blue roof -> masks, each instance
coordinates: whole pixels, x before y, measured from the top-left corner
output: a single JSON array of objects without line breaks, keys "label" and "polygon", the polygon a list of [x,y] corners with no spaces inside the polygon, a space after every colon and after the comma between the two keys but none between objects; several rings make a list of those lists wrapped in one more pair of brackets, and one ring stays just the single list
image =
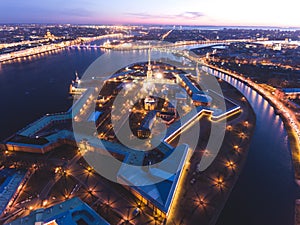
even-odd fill
[{"label": "blue roof", "polygon": [[210,103],[212,100],[212,98],[210,96],[202,94],[193,94],[192,96],[192,100],[195,101],[206,103]]},{"label": "blue roof", "polygon": [[149,130],[151,129],[156,116],[156,111],[154,110],[149,112],[148,112],[144,119],[143,120],[141,124],[140,130],[141,129],[149,129]]},{"label": "blue roof", "polygon": [[[183,171],[184,166],[186,162],[189,150],[188,145],[184,144],[172,149],[173,154],[169,155],[167,160],[163,160],[162,163],[150,166],[148,171],[141,169],[140,170],[134,169],[126,163],[122,165],[118,173],[118,177],[119,181],[128,185],[142,196],[150,201],[154,205],[159,209],[165,213],[168,214],[172,202],[176,192],[177,184],[180,178]],[[176,172],[172,171],[176,168]]]},{"label": "blue roof", "polygon": [[102,113],[103,112],[97,111],[96,111],[92,113],[88,119],[89,122],[93,122],[97,121],[97,120]]},{"label": "blue roof", "polygon": [[21,218],[15,220],[6,224],[7,225],[15,225],[19,224],[30,225],[37,223],[35,222],[48,223],[54,221],[59,225],[77,225],[79,221],[83,221],[87,224],[92,225],[108,225],[110,224],[99,215],[91,208],[77,197],[75,197],[59,204],[53,206],[46,209],[41,208],[31,212],[28,216]]},{"label": "blue roof", "polygon": [[0,215],[5,211],[6,207],[11,199],[12,199],[15,193],[16,193],[19,186],[23,180],[25,176],[25,171],[18,171],[14,169],[5,168],[5,169],[0,170],[0,177],[4,179],[3,183],[0,186]]},{"label": "blue roof", "polygon": [[192,94],[204,94],[204,92],[196,87],[192,82],[186,75],[187,74],[179,74],[179,75],[182,80],[188,87],[192,92]]},{"label": "blue roof", "polygon": [[282,88],[283,92],[288,93],[295,93],[300,94],[300,88],[283,88],[283,90]]}]

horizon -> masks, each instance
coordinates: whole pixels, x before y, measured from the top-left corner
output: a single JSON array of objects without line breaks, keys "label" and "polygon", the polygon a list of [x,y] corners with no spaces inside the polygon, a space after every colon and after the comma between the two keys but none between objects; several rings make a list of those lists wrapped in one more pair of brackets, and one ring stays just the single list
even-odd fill
[{"label": "horizon", "polygon": [[45,1],[41,2],[37,0],[29,0],[25,2],[21,0],[2,0],[0,3],[0,24],[19,23],[71,24],[88,24],[143,25],[163,25],[170,26],[174,25],[183,26],[228,26],[291,27],[300,28],[300,16],[297,11],[297,0],[288,0],[283,4],[275,4],[270,0],[265,1],[253,0],[251,4],[245,5],[236,0],[229,0],[225,2],[220,0],[216,0],[213,2],[207,2],[203,0],[190,0],[188,3],[183,0],[178,0],[174,1],[170,0],[163,1],[155,0],[141,3],[136,0],[126,1],[112,0],[108,2],[89,0],[66,0],[62,2],[58,0]]},{"label": "horizon", "polygon": [[70,23],[48,22],[20,22],[4,23],[0,22],[1,27],[2,26],[9,25],[66,25],[77,26],[75,25],[82,26],[137,26],[152,27],[150,26],[156,27],[154,26],[161,27],[176,27],[176,29],[180,27],[184,28],[185,27],[206,28],[204,27],[211,28],[218,28],[223,29],[221,28],[238,29],[293,29],[297,30],[300,29],[300,25],[299,27],[293,26],[283,26],[253,25],[203,25],[199,24],[201,25],[177,24],[132,24],[128,23],[124,24],[110,23]]}]

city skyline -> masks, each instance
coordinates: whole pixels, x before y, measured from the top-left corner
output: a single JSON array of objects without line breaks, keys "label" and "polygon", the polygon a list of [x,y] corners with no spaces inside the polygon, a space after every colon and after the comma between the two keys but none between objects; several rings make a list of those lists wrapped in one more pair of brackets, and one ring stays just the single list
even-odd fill
[{"label": "city skyline", "polygon": [[300,27],[300,16],[297,12],[297,0],[288,0],[283,4],[276,4],[270,0],[266,1],[253,0],[250,4],[242,4],[235,0],[223,1],[217,0],[208,2],[201,0],[200,1],[192,0],[188,2],[182,0],[170,1],[160,1],[156,0],[149,2],[143,2],[142,4],[136,0],[123,2],[114,0],[107,2],[102,1],[86,0],[82,1],[76,0],[72,1],[68,0],[62,2],[57,0],[40,2],[36,0],[23,1],[17,0],[3,0],[0,4],[0,23],[67,23],[90,24],[151,24],[174,25],[225,26],[259,26],[282,27]]}]

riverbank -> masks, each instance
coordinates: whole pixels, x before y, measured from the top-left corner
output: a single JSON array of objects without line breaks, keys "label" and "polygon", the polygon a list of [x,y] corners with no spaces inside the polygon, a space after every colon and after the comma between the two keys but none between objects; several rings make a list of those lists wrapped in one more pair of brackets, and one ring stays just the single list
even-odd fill
[{"label": "riverbank", "polygon": [[36,47],[18,51],[10,53],[0,55],[0,63],[4,63],[9,62],[15,60],[21,59],[25,60],[29,58],[30,57],[41,54],[49,53],[58,51],[66,48],[72,46],[81,44],[83,42],[85,43],[103,39],[112,38],[119,38],[123,36],[121,33],[117,33],[119,34],[111,34],[103,35],[95,37],[81,37],[71,41],[65,41],[58,43],[54,44],[50,44]]},{"label": "riverbank", "polygon": [[[240,178],[238,188],[234,190],[234,194],[230,199],[224,213],[222,212],[221,220],[217,223],[221,225],[225,221],[228,223],[240,223],[243,221],[244,224],[264,224],[270,222],[269,216],[273,214],[272,224],[281,224],[285,223],[290,224],[294,223],[295,217],[295,202],[298,197],[295,190],[299,184],[297,177],[299,176],[299,170],[296,150],[298,146],[295,138],[295,134],[289,125],[290,121],[286,119],[285,114],[281,114],[277,107],[269,98],[265,98],[263,92],[257,90],[253,88],[243,79],[239,79],[228,74],[228,72],[211,68],[207,71],[216,76],[221,78],[235,86],[251,99],[252,105],[255,109],[255,113],[263,113],[265,120],[258,119],[267,126],[271,122],[276,130],[267,130],[261,127],[255,133],[255,139],[260,136],[270,136],[260,142],[261,143],[258,147],[256,143],[251,144],[252,152],[250,161],[247,165],[242,177]],[[260,215],[265,217],[257,217],[245,222],[245,218],[250,217],[253,210],[257,210],[260,208]],[[242,210],[240,214],[236,215],[236,212],[240,210],[240,202],[250,201],[248,205]],[[277,137],[278,128],[277,126],[281,122],[281,132],[286,133],[286,137]],[[261,202],[257,207],[257,196],[261,197],[266,200]],[[249,191],[253,192],[253,198],[249,199],[245,194]],[[253,169],[260,171],[260,175],[256,178],[256,175],[252,174]],[[258,182],[256,186],[244,178],[250,179]],[[263,152],[256,150],[263,146],[267,147]],[[259,165],[262,160],[267,164]],[[248,186],[250,185],[254,187],[249,190]],[[276,192],[276,201],[273,200]],[[271,175],[276,174],[277,179]],[[267,209],[272,205],[272,210]],[[276,136],[268,135],[274,133]],[[273,141],[269,141],[271,136]],[[274,189],[274,184],[278,187]],[[272,122],[269,119],[273,118]],[[292,223],[287,223],[288,220]]]},{"label": "riverbank", "polygon": [[[172,214],[168,220],[168,224],[176,224],[180,221],[185,224],[215,224],[227,201],[234,186],[237,181],[247,159],[248,151],[253,133],[255,129],[255,115],[251,107],[247,101],[242,100],[243,95],[230,85],[222,81],[220,83],[226,99],[228,97],[242,106],[242,113],[227,121],[227,127],[224,140],[220,150],[212,164],[203,172],[198,171],[199,160],[204,157],[211,157],[213,153],[213,149],[206,149],[207,141],[207,136],[210,132],[209,120],[202,118],[200,122],[200,139],[191,160],[185,177],[173,210]],[[193,135],[193,126],[188,132]]]},{"label": "riverbank", "polygon": [[297,131],[295,131],[295,126],[297,126],[298,121],[294,122],[293,114],[292,116],[288,114],[292,112],[291,111],[287,109],[285,109],[282,103],[280,105],[279,100],[275,99],[271,99],[273,98],[271,96],[266,94],[264,90],[261,88],[257,88],[253,85],[250,83],[254,83],[248,79],[245,78],[241,75],[239,75],[231,71],[226,71],[222,69],[212,65],[208,64],[203,64],[207,67],[213,70],[220,71],[218,72],[224,73],[234,78],[252,88],[260,94],[263,98],[267,100],[270,105],[275,109],[276,109],[278,114],[281,118],[287,131],[290,143],[291,153],[293,161],[295,174],[295,179],[298,184],[299,184],[300,174],[300,154],[299,137],[297,133]]}]

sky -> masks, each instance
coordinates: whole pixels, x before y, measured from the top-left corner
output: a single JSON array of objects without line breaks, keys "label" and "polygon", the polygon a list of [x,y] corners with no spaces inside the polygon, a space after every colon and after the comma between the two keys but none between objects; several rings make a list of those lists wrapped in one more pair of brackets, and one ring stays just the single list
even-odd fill
[{"label": "sky", "polygon": [[204,25],[227,26],[257,26],[300,27],[299,0],[286,0],[282,1],[270,0],[253,0],[249,1],[233,0],[133,0],[0,0],[0,23],[58,23],[95,24],[157,24],[180,25]]}]

